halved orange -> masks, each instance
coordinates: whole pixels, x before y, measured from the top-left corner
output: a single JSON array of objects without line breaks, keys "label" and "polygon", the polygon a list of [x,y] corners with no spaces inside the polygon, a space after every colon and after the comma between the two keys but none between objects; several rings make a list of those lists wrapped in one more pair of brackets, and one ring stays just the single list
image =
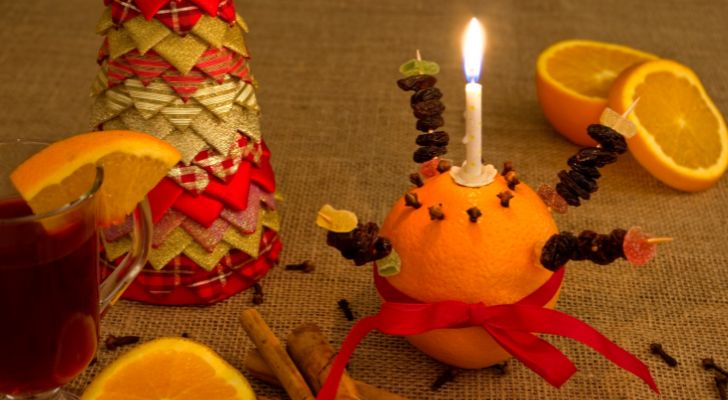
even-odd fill
[{"label": "halved orange", "polygon": [[184,338],[159,338],[136,347],[116,360],[102,371],[88,387],[80,400],[199,400],[204,399],[227,400],[255,400],[255,395],[250,385],[241,373],[229,364],[211,349],[199,343]]},{"label": "halved orange", "polygon": [[108,225],[121,221],[167,173],[180,160],[180,154],[174,147],[163,141],[147,134],[129,131],[104,131],[76,135],[52,144],[33,156],[18,167],[11,175],[11,180],[18,191],[36,214],[54,210],[77,199],[91,187],[96,175],[96,166],[102,167],[104,175],[103,183],[97,194],[99,224]]},{"label": "halved orange", "polygon": [[708,188],[722,176],[728,166],[728,132],[724,118],[711,100],[698,77],[690,68],[671,60],[658,60],[644,63],[624,71],[614,83],[609,96],[609,106],[618,112],[623,112],[636,98],[641,99],[629,118],[637,125],[637,135],[628,140],[629,149],[636,159],[654,176],[671,187],[686,191],[696,191]]},{"label": "halved orange", "polygon": [[556,43],[543,51],[539,56],[536,67],[537,96],[544,114],[554,129],[576,144],[592,146],[596,144],[588,135],[586,131],[588,125],[599,122],[599,117],[606,106],[609,90],[613,82],[622,71],[635,64],[656,59],[655,55],[620,45],[587,40],[567,40]]}]

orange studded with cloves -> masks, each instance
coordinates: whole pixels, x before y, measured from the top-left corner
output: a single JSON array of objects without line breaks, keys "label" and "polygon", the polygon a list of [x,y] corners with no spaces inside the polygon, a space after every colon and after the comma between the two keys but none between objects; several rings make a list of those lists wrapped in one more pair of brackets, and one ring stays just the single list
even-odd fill
[{"label": "orange studded with cloves", "polygon": [[[383,224],[380,235],[390,240],[401,261],[401,269],[399,274],[386,278],[397,289],[407,295],[423,302],[434,302],[452,300],[490,305],[514,303],[536,290],[551,276],[551,272],[540,265],[536,249],[541,247],[551,235],[557,233],[557,227],[548,209],[536,193],[523,182],[511,190],[500,173],[491,184],[478,188],[469,188],[457,185],[447,172],[427,179],[422,187],[410,189],[423,207],[418,208],[408,207],[403,198],[398,199]],[[439,330],[408,337],[409,342],[439,361],[461,368],[483,368],[510,357],[481,327]],[[498,195],[508,190],[512,194],[508,207],[503,207]],[[446,217],[433,220],[429,207],[437,207]],[[482,213],[476,222],[472,222],[468,210],[475,207]],[[557,295],[546,307],[553,308]]]}]

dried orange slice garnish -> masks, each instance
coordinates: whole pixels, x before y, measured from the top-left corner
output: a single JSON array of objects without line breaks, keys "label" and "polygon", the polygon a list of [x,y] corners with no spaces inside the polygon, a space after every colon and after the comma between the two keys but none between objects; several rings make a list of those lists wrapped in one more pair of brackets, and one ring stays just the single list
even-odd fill
[{"label": "dried orange slice garnish", "polygon": [[209,348],[191,340],[179,338],[160,338],[138,346],[117,359],[103,370],[88,387],[80,400],[197,400],[204,399],[227,400],[255,400],[255,395],[250,385],[242,374]]},{"label": "dried orange slice garnish", "polygon": [[91,187],[96,176],[96,166],[102,167],[104,176],[103,183],[97,194],[99,224],[106,225],[121,221],[167,173],[180,160],[180,154],[174,147],[163,141],[147,134],[129,131],[104,131],[76,135],[52,144],[33,156],[18,167],[11,175],[11,179],[16,188],[36,214],[54,210],[79,198]]}]

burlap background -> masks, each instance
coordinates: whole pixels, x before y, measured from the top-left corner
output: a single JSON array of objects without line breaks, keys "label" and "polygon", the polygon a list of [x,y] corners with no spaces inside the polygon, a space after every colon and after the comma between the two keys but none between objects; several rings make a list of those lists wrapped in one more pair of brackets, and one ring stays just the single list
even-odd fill
[{"label": "burlap background", "polygon": [[[284,263],[313,260],[319,269],[308,275],[276,269],[263,281],[267,301],[258,309],[281,337],[303,321],[317,322],[338,346],[350,326],[336,307],[336,300],[347,297],[359,317],[375,311],[378,303],[368,268],[353,268],[325,245],[324,233],[313,225],[315,212],[325,201],[356,211],[363,220],[382,221],[391,203],[408,187],[414,132],[407,96],[396,88],[397,66],[420,49],[427,58],[438,61],[442,68],[439,86],[446,95],[446,128],[457,137],[463,130],[463,81],[459,42],[462,29],[471,15],[481,17],[488,29],[488,47],[484,71],[484,157],[497,165],[510,158],[530,186],[552,181],[576,148],[553,132],[539,111],[534,88],[534,64],[539,51],[557,40],[578,37],[622,43],[684,62],[697,71],[720,110],[728,114],[727,1],[532,1],[239,0],[238,7],[253,29],[249,41],[254,57],[254,71],[261,84],[259,96],[264,113],[264,133],[270,145],[281,191],[285,194],[283,233],[285,242]],[[580,263],[571,264],[558,308],[588,322],[648,363],[666,399],[717,399],[711,375],[699,368],[700,357],[711,356],[728,366],[728,253],[725,236],[728,231],[728,178],[704,193],[686,194],[664,187],[627,155],[605,171],[598,194],[586,205],[556,219],[562,229],[606,231],[638,224],[653,232],[673,236],[678,240],[662,247],[656,260],[637,270],[623,262],[606,268]],[[53,139],[88,129],[89,87],[96,72],[95,56],[101,40],[92,31],[102,9],[101,0],[4,0],[0,17],[0,139],[20,136]],[[428,388],[443,367],[413,349],[401,339],[374,334],[365,340],[350,363],[353,376],[416,399],[642,399],[655,397],[645,385],[581,345],[557,337],[551,340],[574,360],[580,372],[559,391],[516,362],[503,378],[489,371],[468,371],[436,393]],[[139,335],[145,340],[185,332],[215,349],[238,368],[251,345],[236,321],[240,310],[250,305],[250,292],[211,307],[162,308],[121,301],[104,319],[102,334]],[[72,383],[70,389],[80,392],[99,370],[124,351],[101,350],[98,363]],[[660,341],[681,363],[673,370],[647,351],[651,341]],[[255,382],[259,394],[283,395],[280,391]],[[453,144],[450,156],[462,160],[464,150]]]}]

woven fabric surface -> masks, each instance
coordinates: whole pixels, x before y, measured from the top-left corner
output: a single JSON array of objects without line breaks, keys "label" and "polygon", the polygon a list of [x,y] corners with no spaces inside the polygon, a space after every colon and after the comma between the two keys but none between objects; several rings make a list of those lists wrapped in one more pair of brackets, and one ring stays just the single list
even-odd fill
[{"label": "woven fabric surface", "polygon": [[[396,88],[397,67],[420,49],[424,57],[441,64],[438,86],[444,93],[446,129],[457,139],[463,133],[464,85],[459,38],[471,15],[483,19],[489,36],[482,82],[484,86],[484,159],[496,165],[511,159],[523,180],[531,186],[556,182],[556,174],[577,148],[552,131],[539,109],[535,92],[534,71],[537,54],[551,43],[568,38],[585,38],[625,44],[688,64],[698,73],[719,109],[728,115],[728,47],[727,2],[711,0],[609,1],[519,1],[237,0],[237,9],[251,27],[248,43],[253,57],[252,66],[258,80],[264,132],[273,154],[272,160],[283,196],[283,264],[312,260],[318,268],[310,275],[276,268],[262,281],[266,303],[256,307],[281,339],[302,322],[316,322],[338,347],[351,325],[335,305],[340,298],[348,299],[357,317],[376,312],[378,303],[369,267],[355,268],[325,244],[325,234],[313,224],[317,209],[326,202],[355,211],[361,219],[382,222],[391,204],[409,187],[407,176],[416,169],[411,160],[415,133],[408,95]],[[585,263],[570,263],[558,308],[589,323],[649,365],[665,399],[717,399],[713,376],[699,367],[703,356],[728,366],[728,246],[728,177],[704,193],[686,194],[669,188],[654,179],[628,154],[605,170],[598,193],[585,205],[556,218],[561,230],[609,232],[612,228],[639,225],[649,232],[676,237],[674,242],[660,247],[657,258],[641,269],[620,262],[605,268]],[[5,76],[0,92],[0,139],[27,137],[52,140],[89,129],[90,88],[96,72],[95,58],[101,39],[92,32],[103,7],[100,0],[28,0],[6,2],[0,15],[0,75]],[[444,368],[400,339],[375,333],[366,338],[349,363],[353,377],[415,399],[657,399],[644,384],[580,344],[561,338],[548,338],[573,360],[580,371],[562,389],[554,389],[518,362],[511,362],[507,375],[500,376],[489,370],[465,371],[437,392],[429,387]],[[144,340],[184,333],[212,347],[237,368],[252,345],[238,324],[240,310],[253,305],[248,291],[211,307],[161,307],[121,301],[103,318],[101,335],[139,335]],[[101,346],[97,362],[68,387],[79,394],[100,370],[127,349],[108,351]],[[681,363],[674,369],[649,353],[650,342],[660,342]],[[286,398],[282,391],[252,380],[258,394]],[[453,139],[450,157],[462,161],[465,152]]]}]

